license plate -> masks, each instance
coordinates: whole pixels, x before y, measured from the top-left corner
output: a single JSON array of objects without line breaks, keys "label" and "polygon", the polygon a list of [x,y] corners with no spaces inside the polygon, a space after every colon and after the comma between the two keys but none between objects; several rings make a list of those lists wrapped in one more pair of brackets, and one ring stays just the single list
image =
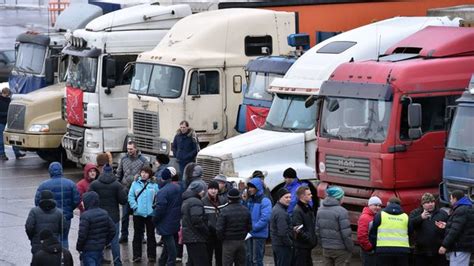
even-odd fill
[{"label": "license plate", "polygon": [[10,140],[15,141],[19,141],[20,139],[20,137],[16,135],[11,135],[10,138]]}]

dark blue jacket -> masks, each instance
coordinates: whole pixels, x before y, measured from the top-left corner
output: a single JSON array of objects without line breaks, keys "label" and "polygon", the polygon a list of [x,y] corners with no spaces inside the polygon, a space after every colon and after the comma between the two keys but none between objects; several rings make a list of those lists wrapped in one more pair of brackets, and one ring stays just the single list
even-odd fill
[{"label": "dark blue jacket", "polygon": [[458,251],[463,252],[474,252],[474,211],[472,208],[472,203],[467,197],[463,197],[458,201],[454,204],[452,212],[448,219],[445,229],[445,236],[441,245],[449,251],[454,252]]},{"label": "dark blue jacket", "polygon": [[99,207],[99,197],[97,193],[93,191],[83,194],[83,201],[86,211],[82,213],[80,219],[78,237],[76,248],[79,252],[86,251],[102,251],[107,244],[109,244],[115,235],[115,225],[107,212]]},{"label": "dark blue jacket", "polygon": [[51,178],[42,182],[38,188],[36,192],[35,199],[35,206],[39,206],[40,197],[43,190],[49,190],[54,193],[54,198],[57,204],[58,208],[62,209],[64,215],[66,220],[69,220],[73,218],[73,210],[77,207],[80,202],[80,195],[75,183],[69,179],[65,178],[63,175],[63,170],[61,164],[58,162],[52,162],[49,167],[49,171]]},{"label": "dark blue jacket", "polygon": [[194,130],[190,129],[187,133],[183,134],[178,129],[178,131],[174,138],[172,145],[173,154],[180,163],[186,162],[187,163],[194,161],[198,151],[196,140],[193,135],[195,135]]},{"label": "dark blue jacket", "polygon": [[252,223],[252,230],[250,233],[253,237],[258,238],[268,238],[269,232],[269,223],[271,218],[272,210],[272,204],[269,198],[264,195],[264,186],[262,180],[259,178],[253,178],[248,182],[254,185],[257,189],[256,195],[250,197],[244,204],[249,210],[251,215]]},{"label": "dark blue jacket", "polygon": [[158,231],[160,235],[173,235],[179,231],[181,215],[181,210],[182,200],[181,189],[180,185],[172,183],[171,180],[166,180],[163,184],[162,188],[158,192],[156,196],[154,209],[154,213],[153,220]]}]

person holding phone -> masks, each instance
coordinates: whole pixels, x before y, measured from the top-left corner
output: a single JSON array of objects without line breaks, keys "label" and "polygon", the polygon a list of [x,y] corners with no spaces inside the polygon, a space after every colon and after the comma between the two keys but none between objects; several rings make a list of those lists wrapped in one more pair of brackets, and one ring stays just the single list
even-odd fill
[{"label": "person holding phone", "polygon": [[315,213],[310,204],[312,198],[312,194],[308,186],[301,186],[296,190],[296,194],[298,201],[293,212],[293,229],[295,233],[294,245],[295,251],[295,256],[294,261],[295,265],[307,265],[305,266],[313,265],[311,254],[312,249],[317,246],[317,238],[315,230]]}]

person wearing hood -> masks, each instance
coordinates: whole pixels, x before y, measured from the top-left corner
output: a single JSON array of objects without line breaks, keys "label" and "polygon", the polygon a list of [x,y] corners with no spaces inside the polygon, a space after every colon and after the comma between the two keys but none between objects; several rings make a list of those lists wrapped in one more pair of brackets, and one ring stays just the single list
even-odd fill
[{"label": "person wearing hood", "polygon": [[421,206],[411,212],[409,216],[409,222],[414,230],[413,238],[415,245],[414,253],[415,257],[415,265],[423,265],[444,266],[448,265],[445,254],[444,256],[437,253],[443,241],[445,230],[437,227],[435,222],[446,222],[448,218],[448,213],[445,211],[437,207],[436,200],[434,196],[430,193],[424,193],[421,199]]},{"label": "person wearing hood", "polygon": [[161,255],[159,259],[159,265],[174,265],[177,255],[176,245],[174,235],[178,233],[180,227],[181,211],[182,200],[181,193],[181,189],[180,185],[172,183],[172,172],[168,167],[162,171],[160,178],[160,189],[156,195],[154,208],[153,221],[163,243],[163,247]]},{"label": "person wearing hood", "polygon": [[182,120],[180,124],[172,143],[172,148],[173,154],[177,160],[179,166],[179,170],[182,177],[187,164],[195,161],[195,159],[199,150],[199,143],[196,132],[190,127],[188,121]]},{"label": "person wearing hood", "polygon": [[315,214],[313,209],[310,204],[311,203],[312,195],[311,191],[308,186],[301,186],[297,189],[296,194],[298,201],[293,212],[292,224],[295,237],[294,236],[295,257],[294,259],[295,265],[312,265],[312,259],[311,254],[312,250],[317,244],[317,239],[315,229]]},{"label": "person wearing hood", "polygon": [[359,243],[360,247],[360,254],[362,262],[364,266],[375,266],[376,264],[375,259],[374,246],[370,243],[369,238],[369,232],[372,225],[373,220],[376,214],[381,210],[382,202],[380,198],[376,196],[372,196],[368,201],[368,206],[363,209],[362,213],[359,218],[358,222],[357,233],[357,239]]},{"label": "person wearing hood", "polygon": [[251,214],[252,226],[252,230],[249,234],[249,237],[246,241],[246,257],[247,265],[263,266],[263,262],[265,242],[269,235],[269,225],[272,213],[272,205],[271,201],[264,193],[264,185],[261,178],[255,177],[250,180],[247,184],[247,198],[244,204],[249,210]]},{"label": "person wearing hood", "polygon": [[182,195],[183,202],[181,207],[182,221],[182,234],[183,242],[186,246],[188,253],[188,265],[195,266],[207,266],[209,262],[207,248],[206,244],[209,236],[209,232],[207,220],[204,209],[204,205],[201,199],[204,197],[207,189],[205,182],[201,180],[196,180],[190,184],[187,190]]},{"label": "person wearing hood", "polygon": [[71,253],[66,249],[61,247],[61,245],[58,240],[58,239],[50,229],[44,229],[39,232],[39,238],[41,245],[40,250],[34,254],[32,259],[31,266],[73,266],[73,259]]},{"label": "person wearing hood", "polygon": [[56,207],[56,203],[52,192],[48,190],[43,190],[40,197],[39,206],[31,209],[28,215],[25,226],[25,230],[28,237],[31,242],[32,249],[31,250],[32,254],[35,254],[41,247],[40,232],[45,229],[49,229],[55,238],[58,239],[60,238],[63,219],[63,214],[61,210]]},{"label": "person wearing hood", "polygon": [[453,210],[446,223],[440,222],[436,222],[436,225],[440,228],[445,229],[445,236],[440,248],[439,249],[439,255],[447,254],[449,258],[450,265],[463,266],[467,266],[469,265],[471,253],[474,252],[474,211],[472,208],[472,203],[469,198],[465,195],[463,191],[455,190],[450,195],[450,201]]},{"label": "person wearing hood", "polygon": [[261,179],[263,186],[264,194],[271,202],[273,207],[274,202],[270,189],[266,186],[265,181],[265,177],[266,177],[268,173],[266,171],[256,170],[255,170],[249,179],[257,178]]},{"label": "person wearing hood", "polygon": [[326,198],[323,200],[322,205],[318,210],[316,218],[316,233],[323,249],[323,261],[324,265],[349,265],[351,258],[354,245],[351,237],[352,231],[350,226],[350,222],[348,212],[341,204],[344,196],[344,192],[341,187],[333,186],[326,189]]},{"label": "person wearing hood", "polygon": [[80,218],[78,236],[76,247],[77,251],[80,253],[80,257],[83,265],[88,266],[101,265],[103,255],[103,251],[106,245],[110,244],[116,233],[115,226],[107,211],[99,207],[100,203],[99,196],[95,191],[88,191],[83,196],[83,200],[85,211],[81,214]]},{"label": "person wearing hood", "polygon": [[111,249],[114,262],[114,265],[122,265],[120,252],[119,239],[119,234],[120,216],[119,205],[123,205],[127,203],[127,192],[115,177],[112,171],[112,167],[108,164],[105,164],[103,168],[103,173],[98,178],[98,179],[92,182],[89,187],[89,191],[95,191],[99,196],[99,201],[100,199],[99,207],[107,211],[115,226],[115,235],[111,242]]},{"label": "person wearing hood", "polygon": [[400,266],[409,265],[409,256],[410,250],[409,237],[412,232],[412,225],[410,224],[408,215],[403,212],[400,199],[396,197],[390,198],[386,207],[380,212],[375,215],[372,227],[369,234],[369,238],[372,245],[375,246],[376,262],[377,265],[386,266]]},{"label": "person wearing hood", "polygon": [[58,208],[62,210],[65,219],[63,223],[63,229],[61,242],[64,248],[68,249],[68,236],[73,215],[73,210],[80,204],[80,195],[76,185],[73,181],[63,176],[63,168],[59,162],[52,162],[49,166],[50,179],[43,181],[36,190],[35,199],[35,206],[39,206],[42,191],[49,190],[53,193]]},{"label": "person wearing hood", "polygon": [[197,180],[202,180],[202,176],[203,170],[201,166],[193,162],[190,163],[185,166],[184,170],[183,183],[183,190],[187,190],[187,189],[191,183]]},{"label": "person wearing hood", "polygon": [[91,163],[87,163],[84,168],[83,178],[77,183],[77,188],[80,194],[81,200],[81,204],[79,204],[79,209],[81,214],[84,210],[84,208],[82,202],[82,195],[89,190],[89,187],[92,182],[98,177],[100,173],[98,169],[95,164]]},{"label": "person wearing hood", "polygon": [[291,199],[291,194],[286,188],[282,188],[278,190],[277,195],[278,200],[272,210],[272,213],[270,225],[271,238],[273,253],[274,261],[276,266],[286,266],[291,265],[292,259],[292,250],[293,242],[291,238],[292,232],[292,226],[290,217],[287,209],[290,203]]}]

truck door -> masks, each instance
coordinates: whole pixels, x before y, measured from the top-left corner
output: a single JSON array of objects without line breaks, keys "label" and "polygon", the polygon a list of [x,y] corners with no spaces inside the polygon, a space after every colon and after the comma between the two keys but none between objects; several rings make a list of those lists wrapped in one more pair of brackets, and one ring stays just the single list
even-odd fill
[{"label": "truck door", "polygon": [[205,135],[213,135],[218,134],[223,131],[224,125],[223,95],[225,92],[222,85],[224,84],[222,72],[218,70],[192,70],[190,76],[188,86],[188,90],[185,101],[185,116],[191,127],[195,129],[200,136],[200,141],[205,141]]}]

